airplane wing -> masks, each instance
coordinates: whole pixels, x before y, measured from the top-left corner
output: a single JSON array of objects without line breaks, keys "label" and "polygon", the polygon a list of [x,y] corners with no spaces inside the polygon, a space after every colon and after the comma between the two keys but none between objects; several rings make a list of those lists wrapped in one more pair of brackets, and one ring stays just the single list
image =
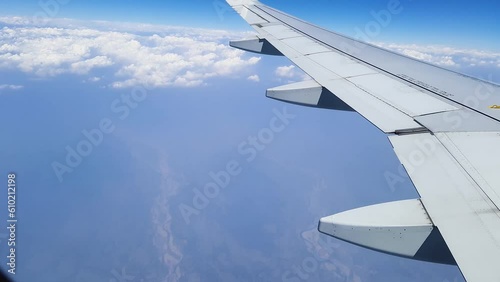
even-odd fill
[{"label": "airplane wing", "polygon": [[438,67],[320,28],[253,0],[226,0],[257,32],[256,38],[230,42],[231,46],[256,53],[285,56],[310,76],[313,80],[268,89],[266,95],[271,98],[305,106],[357,112],[386,134],[400,160],[419,193],[420,198],[365,207],[322,218],[319,223],[319,231],[343,240],[378,251],[410,258],[457,265],[468,282],[500,281],[499,259],[500,253],[500,86]]}]

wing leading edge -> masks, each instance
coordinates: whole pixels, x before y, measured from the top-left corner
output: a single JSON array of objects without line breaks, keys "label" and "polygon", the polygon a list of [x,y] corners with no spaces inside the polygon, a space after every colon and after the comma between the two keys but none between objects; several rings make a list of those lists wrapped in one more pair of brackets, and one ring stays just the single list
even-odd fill
[{"label": "wing leading edge", "polygon": [[356,111],[378,128],[387,134],[397,156],[407,171],[420,195],[420,199],[382,204],[358,209],[320,219],[319,231],[352,243],[394,255],[443,263],[456,263],[469,282],[500,281],[500,273],[497,269],[500,252],[500,180],[497,176],[500,166],[500,110],[493,106],[500,104],[500,86],[438,67],[317,27],[253,0],[226,0],[257,32],[257,38],[231,43],[233,47],[263,54],[284,55],[309,75],[314,81],[279,87],[267,91],[267,97],[297,104],[339,110]]}]

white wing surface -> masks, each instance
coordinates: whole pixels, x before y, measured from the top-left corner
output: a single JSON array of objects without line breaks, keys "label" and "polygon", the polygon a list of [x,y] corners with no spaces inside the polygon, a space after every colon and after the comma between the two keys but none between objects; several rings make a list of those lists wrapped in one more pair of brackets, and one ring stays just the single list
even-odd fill
[{"label": "white wing surface", "polygon": [[257,32],[257,38],[231,42],[231,46],[253,52],[272,55],[284,55],[314,80],[274,88],[267,91],[267,97],[306,106],[357,112],[387,134],[397,156],[407,171],[421,197],[419,199],[387,203],[353,210],[322,218],[319,224],[319,231],[346,241],[376,250],[400,256],[442,263],[456,263],[468,282],[500,281],[500,127],[500,86],[460,74],[386,50],[318,27],[252,0],[226,0]]}]

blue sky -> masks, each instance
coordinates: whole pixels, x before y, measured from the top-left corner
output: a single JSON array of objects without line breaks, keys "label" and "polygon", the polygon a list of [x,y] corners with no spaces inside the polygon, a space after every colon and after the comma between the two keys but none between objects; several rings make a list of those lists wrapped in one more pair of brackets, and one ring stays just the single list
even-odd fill
[{"label": "blue sky", "polygon": [[[365,205],[418,197],[411,183],[405,176],[393,187],[384,178],[387,173],[399,174],[400,166],[386,137],[359,115],[287,105],[264,97],[265,89],[307,78],[285,58],[260,56],[231,49],[226,45],[230,39],[248,37],[250,29],[236,14],[225,8],[218,14],[212,1],[72,1],[59,7],[58,12],[43,27],[31,22],[33,15],[44,11],[36,1],[1,1],[0,9],[0,128],[11,136],[0,141],[1,174],[13,171],[19,176],[19,270],[17,281],[306,281],[296,273],[305,261],[314,261],[319,266],[306,277],[313,281],[451,281],[463,281],[457,268],[391,257],[327,238],[316,231],[318,218]],[[499,4],[492,1],[404,1],[404,9],[374,41],[381,46],[458,71],[499,81],[500,58],[496,14]],[[385,8],[387,1],[270,1],[266,3],[309,21],[351,35],[374,17],[369,13]],[[192,204],[198,190],[213,181],[211,175],[236,162],[241,171],[212,199],[201,202],[205,206],[187,220],[180,207]],[[54,169],[54,162],[65,163],[69,152],[87,140],[85,133],[100,127],[104,119],[114,126],[71,171],[59,175]],[[240,151],[276,117],[276,111],[289,113],[294,116],[282,132],[275,132],[271,141],[251,159]],[[0,252],[6,252],[6,245],[0,232]],[[140,99],[132,98],[134,93],[146,95]]]},{"label": "blue sky", "polygon": [[[243,30],[248,28],[233,11],[229,11],[222,0],[156,1],[121,1],[115,0],[102,2],[95,0],[83,1],[79,0],[61,1],[10,1],[0,2],[0,15],[17,15],[30,16],[55,13],[57,17],[62,17],[83,19],[142,22],[148,23]],[[464,47],[486,48],[492,50],[500,50],[500,40],[494,35],[498,33],[497,12],[500,8],[500,4],[496,1],[482,0],[473,2],[464,0],[452,1],[420,1],[400,0],[405,11],[395,19],[395,24],[388,27],[380,37],[385,41],[445,44]],[[388,1],[383,0],[367,1],[335,0],[320,0],[318,1],[265,1],[265,3],[309,21],[348,34],[354,33],[352,27],[363,25],[372,19],[370,12],[386,8]],[[55,6],[42,6],[44,2],[62,4]]]}]

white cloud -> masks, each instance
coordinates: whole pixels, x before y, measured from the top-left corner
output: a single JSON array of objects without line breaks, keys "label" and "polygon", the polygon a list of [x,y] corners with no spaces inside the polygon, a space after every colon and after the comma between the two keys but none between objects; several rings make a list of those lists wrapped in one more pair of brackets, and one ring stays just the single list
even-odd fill
[{"label": "white cloud", "polygon": [[427,61],[431,61],[432,59],[432,55],[424,53],[419,51],[407,49],[405,49],[401,51],[404,55],[415,58],[421,60]]},{"label": "white cloud", "polygon": [[105,56],[98,56],[82,61],[76,62],[71,64],[70,69],[71,67],[71,72],[79,74],[86,74],[88,73],[94,68],[104,67],[113,65],[113,64],[112,60]]},{"label": "white cloud", "polygon": [[[99,21],[82,21],[66,19],[51,19],[42,27],[35,26],[30,18],[16,17],[0,17],[0,22],[9,25],[0,29],[0,69],[19,70],[31,75],[41,77],[49,77],[67,73],[85,76],[84,81],[97,82],[94,77],[101,77],[99,83],[117,88],[130,87],[143,84],[153,87],[166,87],[170,86],[191,87],[205,85],[210,78],[227,77],[246,77],[250,80],[257,81],[253,76],[248,76],[247,69],[260,61],[260,57],[230,47],[226,44],[231,39],[247,37],[249,33],[241,33],[213,30],[131,23],[115,23]],[[442,66],[455,68],[481,66],[500,67],[500,53],[429,45],[374,43],[382,47],[390,49],[408,56]],[[301,70],[292,65],[278,67],[274,72],[278,79],[290,82],[310,79]],[[94,72],[99,69],[104,69],[112,74],[104,76]]]},{"label": "white cloud", "polygon": [[470,49],[453,48],[445,46],[427,45],[404,44],[386,43],[374,43],[375,45],[395,51],[414,58],[445,67],[453,67],[457,68],[462,67],[472,67],[480,65],[487,66],[500,67],[500,53]]},{"label": "white cloud", "polygon": [[25,87],[21,85],[2,84],[0,84],[0,90],[6,90],[4,89],[15,90],[19,90]]},{"label": "white cloud", "polygon": [[247,79],[251,81],[258,82],[260,81],[260,77],[259,76],[255,74],[256,75],[252,75],[247,78]]},{"label": "white cloud", "polygon": [[[113,80],[109,82],[112,87],[119,88],[146,84],[153,87],[180,86],[187,87],[206,84],[207,78],[220,77],[235,77],[244,72],[244,68],[257,64],[261,57],[246,55],[243,51],[231,48],[227,44],[229,38],[245,37],[246,33],[237,34],[223,31],[148,25],[142,25],[143,29],[139,35],[125,30],[138,31],[137,25],[97,22],[88,22],[91,28],[82,26],[83,22],[64,19],[54,20],[54,27],[38,27],[27,24],[28,20],[21,18],[4,18],[0,21],[17,23],[13,26],[0,29],[0,69],[15,69],[40,77],[48,77],[68,73],[94,76],[92,72],[99,68],[107,68],[114,73]],[[160,35],[151,33],[145,35],[146,31],[159,31]]]},{"label": "white cloud", "polygon": [[276,68],[275,73],[278,77],[287,78],[293,78],[296,74],[294,65],[290,65],[288,66],[282,66]]},{"label": "white cloud", "polygon": [[301,70],[297,68],[293,65],[288,65],[290,66],[283,66],[277,67],[274,73],[280,80],[284,80],[286,83],[290,83],[300,81],[310,80],[312,78],[309,76]]}]

